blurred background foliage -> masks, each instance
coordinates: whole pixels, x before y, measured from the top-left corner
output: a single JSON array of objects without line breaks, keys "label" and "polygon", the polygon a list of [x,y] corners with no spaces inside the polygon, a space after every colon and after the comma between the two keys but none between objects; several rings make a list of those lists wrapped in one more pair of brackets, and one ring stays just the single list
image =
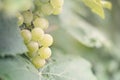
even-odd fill
[{"label": "blurred background foliage", "polygon": [[[7,50],[2,48],[0,50],[1,54],[10,54],[8,55],[14,54],[14,57],[9,56],[4,58],[0,57],[0,79],[5,77],[6,78],[3,73],[10,75],[11,79],[4,79],[7,80],[17,79],[20,80],[25,80],[29,78],[30,77],[27,77],[32,75],[31,68],[36,73],[34,77],[35,80],[39,77],[43,80],[48,80],[46,79],[55,80],[65,80],[67,79],[63,76],[67,76],[70,77],[66,80],[96,80],[96,76],[98,80],[120,80],[120,50],[119,52],[120,44],[120,35],[119,37],[120,31],[120,24],[119,20],[120,20],[119,16],[120,12],[119,7],[120,9],[120,1],[118,0],[109,0],[112,4],[112,10],[104,9],[105,13],[105,19],[101,19],[104,18],[102,9],[94,14],[92,10],[91,12],[90,6],[86,6],[82,0],[65,0],[64,8],[62,13],[58,16],[52,16],[46,17],[49,19],[51,27],[45,32],[49,32],[53,35],[54,39],[54,43],[52,47],[53,54],[52,59],[53,59],[53,63],[51,62],[52,65],[49,65],[41,70],[43,70],[43,75],[39,75],[38,77],[38,72],[34,67],[32,64],[28,63],[29,62],[26,57],[20,57],[21,55],[16,57],[15,55],[19,53],[25,53],[27,49],[22,49],[24,45],[20,45],[21,49],[22,52],[15,52],[19,50],[18,49],[14,50],[12,46],[16,47],[17,46],[22,43],[21,39],[19,32],[19,30],[15,29],[16,30],[11,29],[11,32],[17,31],[16,34],[19,38],[14,38],[14,33],[9,34],[7,30],[11,27],[8,27],[10,23],[14,22],[14,20],[8,20],[8,22],[0,17],[1,19],[0,27],[1,31],[0,33],[5,33],[5,36],[4,35],[0,34],[0,35],[4,36],[0,38],[3,41],[8,38],[6,35],[10,36],[13,35],[10,39],[6,40],[6,42],[12,41],[15,45],[9,46],[7,46]],[[4,9],[7,11],[13,13],[17,11],[20,7],[28,2],[32,1],[30,0],[20,0],[19,4],[21,5],[16,5],[16,3],[18,4],[18,0],[10,0],[14,2],[12,2]],[[19,73],[17,75],[14,70],[15,69],[17,68],[19,69],[23,68],[27,71],[23,72],[20,70],[16,73]],[[13,73],[9,74],[11,70],[8,67],[8,64],[15,67],[12,68]],[[2,31],[3,25],[3,23],[6,28],[6,32]],[[24,73],[29,75],[22,77],[18,75],[22,75]],[[63,74],[61,76],[57,75],[58,71],[59,72]],[[49,75],[45,72],[51,72],[55,74],[49,74]],[[14,41],[14,40],[18,41],[19,44],[17,45]],[[61,72],[65,70],[66,68],[69,72]],[[10,26],[14,27],[18,25],[16,24]],[[5,71],[5,66],[9,70]],[[23,63],[22,67],[18,66]],[[19,78],[14,78],[14,76],[18,77]],[[7,7],[11,6],[12,4],[12,7]],[[9,50],[11,51],[13,52],[9,52]],[[91,69],[92,67],[92,71],[91,73]],[[29,6],[33,4],[28,5]],[[13,10],[10,9],[13,8]],[[0,47],[2,47],[1,44]],[[94,75],[92,73],[93,71]],[[98,1],[100,0],[95,0]],[[16,8],[14,7],[17,6]],[[20,61],[23,60],[22,62]],[[53,75],[55,76],[50,76]]]},{"label": "blurred background foliage", "polygon": [[[109,10],[105,9],[105,19],[100,18],[98,15],[94,14],[93,13],[89,8],[85,6],[83,2],[80,0],[65,0],[64,8],[62,14],[56,17],[57,16],[52,16],[47,18],[51,21],[51,28],[47,31],[50,31],[54,38],[54,41],[53,50],[58,49],[62,51],[62,53],[67,54],[71,54],[78,55],[89,61],[92,65],[92,70],[98,79],[99,80],[120,80],[120,67],[119,63],[120,59],[120,50],[119,52],[120,44],[120,35],[119,37],[120,31],[120,21],[119,23],[120,15],[120,9],[119,11],[120,5],[120,1],[118,0],[110,0],[112,4],[112,10]],[[78,64],[79,68],[81,67]],[[51,19],[52,17],[52,21]]]}]

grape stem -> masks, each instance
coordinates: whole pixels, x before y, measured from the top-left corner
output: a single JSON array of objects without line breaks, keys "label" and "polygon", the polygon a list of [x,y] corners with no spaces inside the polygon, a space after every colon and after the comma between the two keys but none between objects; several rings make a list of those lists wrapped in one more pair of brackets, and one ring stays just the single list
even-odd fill
[{"label": "grape stem", "polygon": [[50,73],[42,73],[42,75],[50,75],[59,77],[64,78],[70,80],[75,80],[69,77],[58,74]]}]

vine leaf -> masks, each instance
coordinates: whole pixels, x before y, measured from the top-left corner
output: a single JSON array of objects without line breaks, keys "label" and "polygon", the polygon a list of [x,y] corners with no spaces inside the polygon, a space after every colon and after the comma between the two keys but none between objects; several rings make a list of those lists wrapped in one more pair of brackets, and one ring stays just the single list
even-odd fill
[{"label": "vine leaf", "polygon": [[55,53],[55,54],[57,54],[52,57],[55,58],[54,61],[47,65],[42,70],[41,68],[40,72],[42,75],[42,79],[40,80],[97,80],[95,76],[93,74],[91,70],[91,66],[89,62],[88,62],[84,59],[76,56],[70,55],[69,56],[67,55],[68,56],[61,54],[63,53],[58,53],[60,52],[56,50]]},{"label": "vine leaf", "polygon": [[112,4],[108,1],[101,1],[103,7],[108,9],[112,9]]},{"label": "vine leaf", "polygon": [[100,48],[105,47],[106,49],[110,49],[112,44],[111,43],[104,34],[101,33],[103,32],[101,32],[97,29],[93,27],[89,24],[88,24],[85,22],[81,20],[82,24],[76,25],[78,26],[71,27],[69,28],[68,33],[69,33],[77,40],[88,47]]},{"label": "vine leaf", "polygon": [[109,1],[95,0],[82,0],[86,6],[88,6],[93,12],[97,14],[102,18],[104,19],[105,18],[104,9],[104,8],[111,9],[112,6],[110,2]]},{"label": "vine leaf", "polygon": [[20,33],[19,27],[17,25],[16,19],[12,18],[6,18],[1,12],[0,14],[0,56],[11,55],[21,54],[27,51],[27,50],[26,46],[25,46],[21,36]]},{"label": "vine leaf", "polygon": [[[84,45],[88,47],[99,48],[103,48],[103,47],[107,49],[110,49],[112,45],[111,41],[99,30],[92,25],[88,23],[83,19],[79,18],[77,14],[76,16],[76,14],[71,12],[69,8],[66,7],[64,10],[64,11],[60,16],[60,17],[62,24],[63,27],[61,28],[64,28],[71,36]],[[67,19],[64,19],[65,18]]]},{"label": "vine leaf", "polygon": [[4,58],[0,58],[0,80],[39,80],[39,77],[37,69],[26,59],[25,58],[20,56],[15,56],[17,57],[10,57]]},{"label": "vine leaf", "polygon": [[89,9],[90,7],[92,11],[97,14],[101,17],[104,18],[105,16],[104,15],[104,11],[101,3],[100,0],[83,0],[83,1],[87,7],[88,5]]}]

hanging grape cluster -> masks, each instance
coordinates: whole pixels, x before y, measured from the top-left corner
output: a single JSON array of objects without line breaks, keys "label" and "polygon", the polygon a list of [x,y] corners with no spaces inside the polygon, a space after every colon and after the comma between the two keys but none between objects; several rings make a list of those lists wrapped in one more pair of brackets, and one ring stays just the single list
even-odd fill
[{"label": "hanging grape cluster", "polygon": [[46,64],[46,60],[49,59],[52,53],[50,47],[52,45],[53,41],[53,37],[49,34],[45,33],[45,30],[49,27],[49,23],[47,19],[44,18],[44,16],[54,14],[52,15],[56,15],[61,13],[63,4],[63,0],[35,0],[33,1],[34,5],[30,6],[32,7],[27,8],[23,11],[17,13],[16,15],[18,19],[18,25],[19,25],[21,30],[21,34],[28,49],[28,52],[26,54],[29,58],[36,68],[38,68],[38,69],[42,67]]}]

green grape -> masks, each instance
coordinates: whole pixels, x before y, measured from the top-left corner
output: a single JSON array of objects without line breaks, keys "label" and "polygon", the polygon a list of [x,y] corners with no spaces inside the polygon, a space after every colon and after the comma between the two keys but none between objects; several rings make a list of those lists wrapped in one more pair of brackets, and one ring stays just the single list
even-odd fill
[{"label": "green grape", "polygon": [[33,19],[33,15],[32,12],[28,11],[25,11],[24,13],[23,11],[24,23],[30,24],[31,23]]},{"label": "green grape", "polygon": [[30,41],[32,37],[31,32],[29,31],[30,30],[25,29],[21,30],[21,35],[23,38],[25,43],[31,42]]},{"label": "green grape", "polygon": [[27,55],[29,58],[33,58],[36,54],[37,53],[34,53],[28,52]]},{"label": "green grape", "polygon": [[49,0],[40,0],[40,2],[45,3],[49,2]]},{"label": "green grape", "polygon": [[57,15],[61,13],[62,11],[62,7],[58,8],[54,8],[53,13],[55,15]]},{"label": "green grape", "polygon": [[59,8],[63,6],[64,0],[50,0],[51,5],[55,8]]},{"label": "green grape", "polygon": [[24,20],[23,16],[19,13],[16,14],[18,15],[16,15],[18,19],[18,23],[17,21],[19,27],[20,26],[23,24]]},{"label": "green grape", "polygon": [[41,6],[42,2],[41,4],[40,0],[34,0],[34,5],[37,7],[41,7]]},{"label": "green grape", "polygon": [[52,45],[53,41],[53,39],[51,35],[47,34],[46,33],[41,41],[39,41],[39,45],[42,45],[43,47],[47,47]]},{"label": "green grape", "polygon": [[32,31],[32,40],[35,41],[39,41],[43,39],[44,35],[44,31],[40,28],[34,28]]},{"label": "green grape", "polygon": [[52,14],[53,10],[53,8],[51,4],[47,3],[45,5],[44,3],[41,7],[41,10],[44,15],[48,15]]},{"label": "green grape", "polygon": [[32,8],[33,6],[33,2],[31,1],[24,1],[24,2],[20,8],[21,11],[26,11]]},{"label": "green grape", "polygon": [[27,49],[28,47],[29,53],[33,54],[31,53],[36,53],[39,48],[39,44],[37,42],[33,41],[29,42],[27,45]]},{"label": "green grape", "polygon": [[48,21],[46,19],[42,18],[36,18],[33,22],[33,24],[35,27],[39,27],[43,29],[47,29],[49,25]]},{"label": "green grape", "polygon": [[32,61],[32,62],[37,69],[38,69],[44,66],[46,62],[45,59],[41,59],[40,56],[37,56],[33,58]]},{"label": "green grape", "polygon": [[39,49],[38,52],[38,53],[42,59],[48,59],[51,55],[51,49],[47,47],[43,47]]}]

